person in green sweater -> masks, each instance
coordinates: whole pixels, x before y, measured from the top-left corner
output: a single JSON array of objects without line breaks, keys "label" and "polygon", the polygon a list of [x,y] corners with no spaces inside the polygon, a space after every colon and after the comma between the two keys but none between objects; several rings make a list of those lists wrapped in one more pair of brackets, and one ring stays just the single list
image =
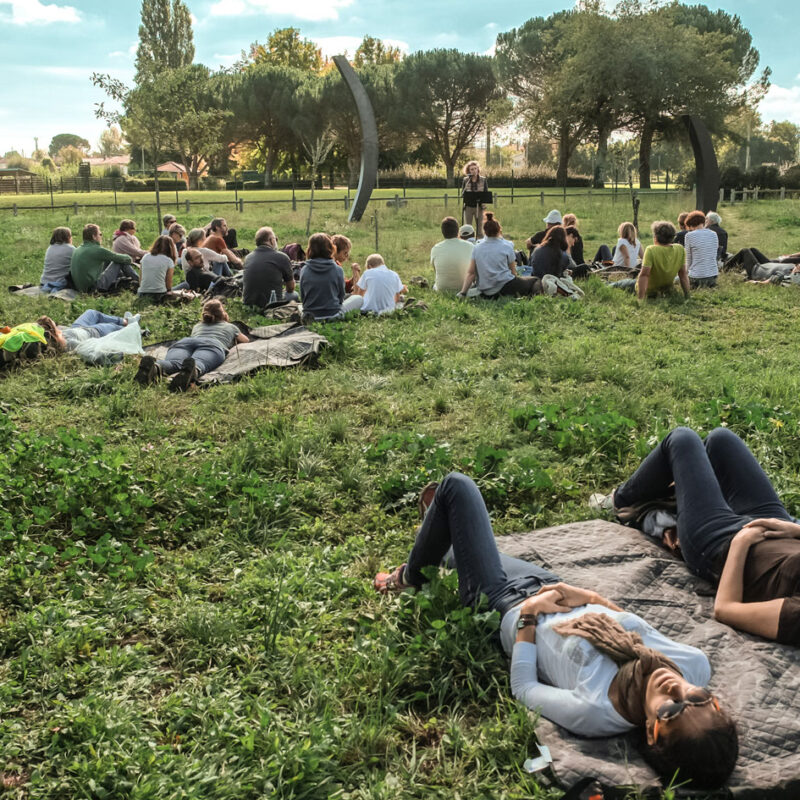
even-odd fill
[{"label": "person in green sweater", "polygon": [[126,254],[116,253],[101,246],[102,232],[97,224],[87,224],[83,229],[83,244],[74,251],[71,259],[70,274],[75,287],[79,292],[109,292],[121,277],[131,278],[138,285],[138,275],[131,265],[131,257]]}]

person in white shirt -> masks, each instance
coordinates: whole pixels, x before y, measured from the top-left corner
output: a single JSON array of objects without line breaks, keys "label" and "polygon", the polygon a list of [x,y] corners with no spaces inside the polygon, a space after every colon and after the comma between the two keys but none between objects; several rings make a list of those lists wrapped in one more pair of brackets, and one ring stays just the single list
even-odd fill
[{"label": "person in white shirt", "polygon": [[702,651],[667,638],[634,613],[626,612],[598,593],[561,583],[556,575],[539,566],[499,553],[483,498],[473,480],[452,472],[437,486],[427,486],[419,501],[424,518],[406,563],[389,573],[377,573],[372,585],[382,594],[423,586],[425,567],[439,566],[452,547],[448,565],[457,569],[460,599],[464,606],[475,606],[485,594],[490,608],[501,613],[501,643],[511,658],[511,692],[522,703],[575,734],[588,737],[608,737],[639,728],[644,735],[643,754],[666,780],[690,781],[697,788],[718,788],[729,778],[738,754],[737,726],[712,693],[703,687],[710,679],[710,665]]},{"label": "person in white shirt", "polygon": [[169,236],[159,236],[154,242],[149,252],[142,257],[140,271],[140,283],[137,294],[154,298],[160,298],[172,290],[172,282],[177,255],[174,240]]},{"label": "person in white shirt", "polygon": [[433,287],[435,291],[456,293],[460,291],[473,254],[474,243],[470,241],[460,238],[458,220],[449,216],[442,219],[441,230],[444,239],[433,246],[430,255],[430,262],[435,271],[435,282]]},{"label": "person in white shirt", "polygon": [[719,240],[715,231],[705,227],[706,217],[702,211],[697,210],[690,212],[685,222],[687,231],[684,241],[686,256],[685,264],[688,270],[689,279],[691,288],[710,288],[716,286],[718,274],[718,265],[717,260],[719,245]]},{"label": "person in white shirt", "polygon": [[203,246],[206,238],[205,231],[202,229],[196,228],[189,231],[186,237],[186,244],[180,258],[181,265],[185,272],[189,267],[187,263],[186,254],[189,248],[196,248],[202,256],[204,268],[210,270],[213,262],[221,262],[228,263],[227,255],[219,253]]},{"label": "person in white shirt", "polygon": [[638,237],[636,227],[630,222],[624,222],[619,226],[618,233],[618,239],[613,257],[613,265],[621,267],[634,268],[640,263],[644,254],[644,249]]},{"label": "person in white shirt", "polygon": [[380,315],[393,312],[402,305],[402,294],[407,290],[398,274],[386,266],[383,257],[379,254],[371,254],[365,261],[365,271],[360,277],[356,286],[357,293],[363,296],[363,304],[361,308],[361,313],[372,313]]}]

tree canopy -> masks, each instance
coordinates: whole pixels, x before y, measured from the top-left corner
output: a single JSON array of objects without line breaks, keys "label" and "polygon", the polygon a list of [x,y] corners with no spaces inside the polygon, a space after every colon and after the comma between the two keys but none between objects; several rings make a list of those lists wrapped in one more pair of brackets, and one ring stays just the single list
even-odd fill
[{"label": "tree canopy", "polygon": [[195,53],[191,17],[188,7],[180,0],[142,0],[139,40],[135,61],[136,71],[136,82],[139,83],[149,75],[153,75],[160,71],[189,65],[193,62]]},{"label": "tree canopy", "polygon": [[67,133],[61,133],[53,137],[50,143],[48,150],[49,154],[54,158],[63,147],[73,147],[82,152],[88,151],[90,145],[88,140],[75,134]]}]

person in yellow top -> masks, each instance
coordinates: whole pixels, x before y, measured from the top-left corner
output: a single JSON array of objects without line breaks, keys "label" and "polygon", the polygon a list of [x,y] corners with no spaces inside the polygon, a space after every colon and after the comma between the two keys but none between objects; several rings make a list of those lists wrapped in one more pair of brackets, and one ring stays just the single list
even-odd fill
[{"label": "person in yellow top", "polygon": [[686,298],[690,290],[687,269],[685,265],[685,251],[682,245],[674,243],[676,232],[674,225],[668,221],[655,221],[651,227],[654,244],[647,247],[645,251],[641,270],[636,281],[636,296],[641,300],[650,295],[671,290],[677,275]]},{"label": "person in yellow top", "polygon": [[671,291],[677,275],[686,298],[690,292],[688,273],[685,263],[685,251],[683,246],[674,242],[676,230],[673,224],[667,221],[657,221],[652,224],[653,245],[648,246],[644,252],[641,270],[637,278],[623,279],[607,284],[613,287],[635,292],[640,301],[657,294]]}]

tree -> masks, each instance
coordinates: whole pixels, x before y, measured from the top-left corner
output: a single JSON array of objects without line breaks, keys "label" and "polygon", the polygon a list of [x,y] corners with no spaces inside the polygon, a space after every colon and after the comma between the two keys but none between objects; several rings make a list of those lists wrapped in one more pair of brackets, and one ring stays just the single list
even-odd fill
[{"label": "tree", "polygon": [[225,82],[225,92],[229,100],[229,106],[233,112],[232,133],[237,142],[249,145],[258,152],[263,166],[266,187],[272,186],[273,172],[280,152],[294,147],[297,139],[293,123],[300,112],[298,94],[304,84],[305,76],[300,69],[263,62],[254,64],[243,72],[229,77]]},{"label": "tree", "polygon": [[102,156],[106,158],[123,154],[125,149],[122,134],[118,126],[112,126],[101,132],[98,142],[98,150]]},{"label": "tree", "polygon": [[313,41],[301,37],[299,28],[287,27],[289,28],[277,29],[269,35],[266,45],[255,42],[251,44],[248,53],[243,52],[240,66],[264,64],[288,67],[308,72],[320,73],[323,69],[324,63],[321,50]]},{"label": "tree", "polygon": [[299,112],[294,120],[293,126],[309,159],[311,166],[311,190],[306,227],[306,236],[310,235],[316,183],[321,167],[330,154],[335,141],[335,135],[332,128],[330,107],[322,101],[322,83],[319,78],[307,79],[298,94]]},{"label": "tree", "polygon": [[50,143],[48,150],[51,157],[55,157],[62,148],[69,146],[74,147],[86,153],[90,146],[89,141],[75,134],[63,133],[53,137]]},{"label": "tree", "polygon": [[400,62],[403,56],[401,50],[397,47],[386,44],[382,40],[366,35],[365,35],[354,54],[353,63],[356,68],[360,68],[366,65],[379,65],[394,64]]},{"label": "tree", "polygon": [[71,145],[68,145],[61,148],[56,155],[56,157],[62,164],[71,165],[79,164],[84,159],[84,153],[76,147]]},{"label": "tree", "polygon": [[531,127],[545,132],[558,143],[557,181],[562,185],[566,185],[569,161],[576,147],[596,124],[594,118],[586,113],[586,100],[579,101],[580,85],[565,80],[565,72],[570,53],[567,48],[579,46],[579,42],[573,40],[569,24],[575,18],[575,12],[562,11],[545,18],[532,18],[518,28],[498,35],[496,46],[497,64],[503,83],[519,100],[521,109],[526,115]]},{"label": "tree", "polygon": [[135,82],[139,84],[148,76],[153,76],[165,69],[172,69],[189,65],[193,62],[195,53],[191,17],[188,7],[180,0],[142,0],[139,40],[135,62],[136,70]]},{"label": "tree", "polygon": [[[91,78],[94,85],[103,89],[110,99],[121,106],[122,110],[106,110],[104,103],[96,104],[95,115],[109,123],[120,124],[132,145],[146,146],[156,168],[164,152],[173,140],[172,128],[174,112],[184,99],[178,93],[173,77],[169,71],[146,77],[141,84],[131,90],[121,81],[106,74],[93,73]],[[154,172],[154,185],[156,197],[156,211],[159,225],[161,218],[161,213],[158,168]]]},{"label": "tree", "polygon": [[189,175],[191,188],[197,188],[199,172],[207,168],[212,159],[225,150],[226,142],[223,136],[225,122],[232,116],[232,112],[221,107],[221,102],[217,102],[213,76],[207,67],[198,64],[175,69],[169,74],[173,90],[181,100],[172,123],[170,147],[177,152]]},{"label": "tree", "polygon": [[430,144],[445,165],[448,186],[453,186],[456,162],[484,125],[486,111],[490,104],[501,96],[490,57],[441,49],[414,53],[401,62],[396,76],[397,98],[396,104],[397,124],[409,128]]},{"label": "tree", "polygon": [[758,64],[758,53],[752,46],[751,36],[738,18],[723,11],[713,12],[703,6],[685,6],[675,3],[643,11],[636,1],[622,7],[619,21],[630,65],[617,87],[625,98],[632,128],[639,134],[639,185],[644,188],[650,187],[650,157],[654,136],[658,130],[667,133],[680,124],[676,118],[682,114],[696,114],[702,118],[711,131],[722,130],[726,116],[745,101],[744,86]]}]

